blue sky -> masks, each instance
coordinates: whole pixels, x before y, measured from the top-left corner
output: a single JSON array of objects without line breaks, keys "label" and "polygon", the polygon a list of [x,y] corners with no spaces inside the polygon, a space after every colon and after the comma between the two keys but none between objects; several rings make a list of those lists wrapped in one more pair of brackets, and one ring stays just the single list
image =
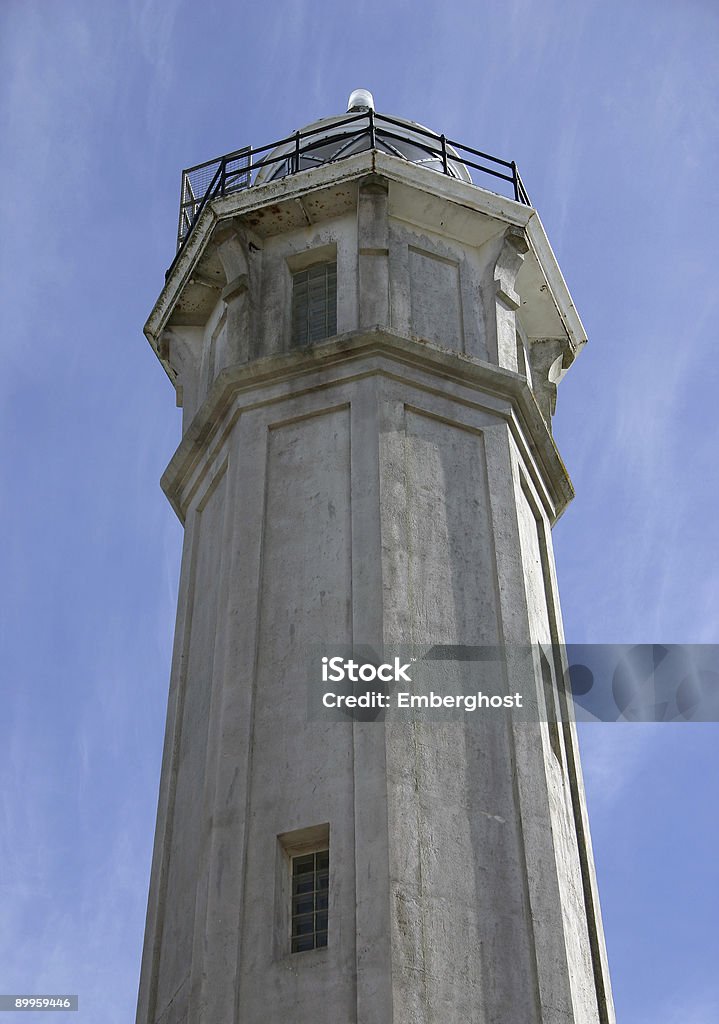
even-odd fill
[{"label": "blue sky", "polygon": [[[566,633],[572,642],[718,642],[719,568],[716,540],[719,476],[716,471],[717,309],[716,269],[719,9],[711,0],[481,3],[363,2],[188,3],[183,0],[2,0],[0,7],[0,155],[3,189],[0,259],[2,473],[3,607],[0,622],[2,713],[0,736],[0,990],[79,992],[78,1024],[114,1024],[134,1018],[171,650],[181,532],[157,482],[180,437],[172,388],[141,333],[172,256],[181,168],[246,144],[264,144],[318,117],[342,111],[351,88],[368,87],[382,112],[409,117],[486,151],[518,162],[591,339],[560,389],[555,434],[578,496],[554,532]],[[624,1024],[710,1024],[719,1018],[717,919],[717,725],[605,725],[583,727],[584,768],[618,1018]]]}]

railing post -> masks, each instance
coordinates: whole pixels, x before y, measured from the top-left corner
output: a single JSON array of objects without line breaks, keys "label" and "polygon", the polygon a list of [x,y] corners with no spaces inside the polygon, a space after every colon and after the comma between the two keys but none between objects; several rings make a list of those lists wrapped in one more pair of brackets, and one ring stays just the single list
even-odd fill
[{"label": "railing post", "polygon": [[532,206],[532,203],[528,195],[518,171],[517,174],[517,178],[519,190],[520,201],[524,204],[528,206]]},{"label": "railing post", "polygon": [[516,163],[513,160],[511,163],[513,183],[514,195],[515,201],[520,201],[519,185],[518,180],[518,175]]},{"label": "railing post", "polygon": [[447,146],[446,143],[446,138],[444,134],[440,135],[441,143],[442,159],[443,171],[446,176],[448,173]]},{"label": "railing post", "polygon": [[374,115],[374,111],[371,107],[368,112],[369,120],[369,125],[370,147],[372,149],[376,148],[375,124]]},{"label": "railing post", "polygon": [[298,172],[300,168],[300,133],[298,130],[295,134],[294,168],[294,173]]}]

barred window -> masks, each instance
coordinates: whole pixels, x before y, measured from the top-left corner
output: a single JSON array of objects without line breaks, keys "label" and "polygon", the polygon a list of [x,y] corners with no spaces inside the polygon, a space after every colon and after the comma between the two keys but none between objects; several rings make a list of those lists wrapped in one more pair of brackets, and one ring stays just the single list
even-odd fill
[{"label": "barred window", "polygon": [[293,344],[304,345],[330,337],[337,333],[337,275],[336,262],[317,264],[293,274],[292,323]]},{"label": "barred window", "polygon": [[292,857],[292,904],[291,927],[291,949],[293,953],[305,951],[327,946],[328,918],[329,850],[324,850],[308,854]]}]

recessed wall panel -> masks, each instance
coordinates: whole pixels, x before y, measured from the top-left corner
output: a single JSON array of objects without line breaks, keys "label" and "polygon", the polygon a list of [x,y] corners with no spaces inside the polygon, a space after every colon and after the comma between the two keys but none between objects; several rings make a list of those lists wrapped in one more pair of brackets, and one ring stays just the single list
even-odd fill
[{"label": "recessed wall panel", "polygon": [[459,266],[457,262],[418,248],[409,247],[411,312],[411,329],[413,334],[449,348],[462,351],[464,347],[463,338]]},{"label": "recessed wall panel", "polygon": [[181,732],[175,765],[176,787],[169,845],[166,896],[163,907],[162,952],[158,972],[157,1004],[158,1014],[172,1002],[178,1008],[169,1010],[168,1023],[174,1022],[187,997],[182,988],[190,973],[201,841],[207,813],[204,803],[205,770],[210,697],[212,688],[226,486],[224,473],[196,517],[194,525],[196,549],[191,602],[192,608],[186,672],[183,682],[183,701]]},{"label": "recessed wall panel", "polygon": [[[470,1024],[484,1024],[491,1020],[535,1020],[531,937],[524,900],[524,866],[511,768],[513,751],[505,716],[481,711],[455,714],[450,722],[434,721],[429,711],[413,724],[393,724],[389,743],[391,872],[394,880],[393,941],[398,999],[397,1020],[403,1024],[418,1020],[461,1020]],[[404,461],[407,568],[406,591],[411,638],[415,644],[496,645],[499,637],[494,553],[483,435],[479,431],[409,408],[405,410]],[[434,683],[444,694],[453,692],[452,685],[502,692],[502,673],[483,674],[482,663],[439,666],[435,662]],[[423,991],[416,984],[417,975],[428,979]],[[496,951],[512,949],[512,957],[498,956]]]},{"label": "recessed wall panel", "polygon": [[[350,410],[344,407],[273,427],[268,432],[264,532],[259,603],[259,631],[254,704],[246,882],[242,914],[243,937],[240,970],[240,1019],[310,1019],[325,1024],[354,1020],[355,1004],[353,765],[351,723],[306,721],[307,652],[329,642],[351,642],[351,595]],[[281,954],[282,941],[273,941],[277,836],[329,822],[331,887],[328,948],[308,954]],[[319,988],[332,977],[332,1000],[317,999]],[[315,958],[310,971],[307,956]]]},{"label": "recessed wall panel", "polygon": [[406,450],[410,617],[414,641],[476,644],[497,642],[495,585],[483,439],[480,433],[407,409],[406,414]]}]

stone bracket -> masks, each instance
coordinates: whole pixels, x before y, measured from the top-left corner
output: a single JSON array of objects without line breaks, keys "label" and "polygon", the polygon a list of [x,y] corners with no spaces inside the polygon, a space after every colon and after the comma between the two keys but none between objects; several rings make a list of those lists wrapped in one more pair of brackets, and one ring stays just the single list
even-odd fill
[{"label": "stone bracket", "polygon": [[529,356],[532,373],[533,388],[538,405],[546,422],[550,423],[556,407],[557,386],[564,373],[563,366],[567,344],[564,339],[556,338],[531,339],[529,345]]},{"label": "stone bracket", "polygon": [[517,277],[522,266],[529,246],[524,230],[513,225],[506,229],[499,242],[496,258],[490,265],[483,289],[487,314],[488,339],[487,345],[490,356],[498,365],[518,373],[516,346],[516,328],[515,313],[521,303],[521,297],[515,288]]},{"label": "stone bracket", "polygon": [[520,298],[514,287],[525,256],[529,250],[529,246],[523,230],[512,226],[507,229],[504,234],[502,247],[495,263],[494,270],[494,278],[497,297],[503,300],[513,309],[517,309],[520,304]]},{"label": "stone bracket", "polygon": [[243,274],[247,275],[249,271],[247,255],[247,241],[240,229],[233,225],[220,234],[217,251],[228,283],[236,279]]},{"label": "stone bracket", "polygon": [[238,275],[224,287],[221,293],[222,300],[227,303],[249,290],[249,277],[247,273],[243,273]]}]

